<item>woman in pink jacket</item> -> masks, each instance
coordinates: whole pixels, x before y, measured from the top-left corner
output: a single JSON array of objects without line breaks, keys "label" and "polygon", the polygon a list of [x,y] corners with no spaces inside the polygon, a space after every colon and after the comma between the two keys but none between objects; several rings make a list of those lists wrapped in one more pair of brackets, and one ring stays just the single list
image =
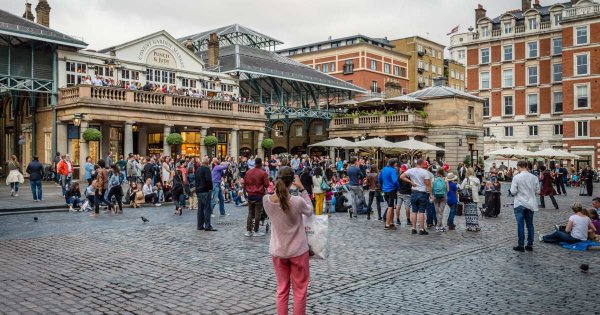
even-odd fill
[{"label": "woman in pink jacket", "polygon": [[[272,256],[277,282],[277,310],[279,315],[287,315],[290,285],[290,277],[294,293],[294,314],[306,314],[306,301],[309,278],[309,249],[302,216],[311,216],[313,212],[311,199],[291,167],[280,168],[276,181],[274,195],[267,195],[263,197],[264,208],[272,223],[272,229],[269,250]],[[301,196],[291,196],[289,192],[293,183],[298,188]]]}]

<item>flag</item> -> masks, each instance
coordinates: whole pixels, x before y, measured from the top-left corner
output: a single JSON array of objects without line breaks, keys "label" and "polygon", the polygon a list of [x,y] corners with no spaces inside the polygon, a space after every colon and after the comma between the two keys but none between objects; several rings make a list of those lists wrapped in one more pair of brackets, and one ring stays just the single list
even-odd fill
[{"label": "flag", "polygon": [[458,25],[450,31],[447,35],[448,36],[457,32],[458,32],[459,28],[459,25]]}]

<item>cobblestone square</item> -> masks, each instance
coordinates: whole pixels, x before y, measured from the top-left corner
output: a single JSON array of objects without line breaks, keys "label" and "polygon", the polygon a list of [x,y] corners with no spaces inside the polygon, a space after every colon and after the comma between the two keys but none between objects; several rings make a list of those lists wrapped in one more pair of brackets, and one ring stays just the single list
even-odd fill
[{"label": "cobblestone square", "polygon": [[[97,220],[84,213],[52,213],[0,216],[0,283],[0,314],[275,314],[275,278],[268,250],[269,237],[243,237],[246,208],[227,205],[230,216],[215,219],[216,233],[195,231],[195,211],[186,211],[182,217],[173,215],[170,206],[126,209],[123,216],[103,215]],[[512,208],[503,208],[499,219],[480,218],[482,232],[464,232],[464,217],[457,217],[459,225],[456,231],[419,236],[410,234],[410,229],[403,224],[397,231],[384,231],[381,223],[364,217],[351,221],[343,214],[335,214],[330,222],[330,257],[326,260],[311,260],[311,280],[309,288],[308,312],[314,314],[429,314],[436,313],[459,314],[595,314],[595,286],[600,276],[600,257],[596,251],[574,252],[553,245],[536,243],[534,253],[515,253],[511,247],[517,242]],[[569,214],[568,205],[577,200],[589,205],[591,198],[576,196],[576,189],[570,189],[568,197],[558,197],[561,210],[542,209],[535,216],[536,232],[550,232],[553,225],[565,221]],[[578,270],[582,262],[591,265],[587,275]],[[140,215],[150,218],[150,223],[142,224]]]}]

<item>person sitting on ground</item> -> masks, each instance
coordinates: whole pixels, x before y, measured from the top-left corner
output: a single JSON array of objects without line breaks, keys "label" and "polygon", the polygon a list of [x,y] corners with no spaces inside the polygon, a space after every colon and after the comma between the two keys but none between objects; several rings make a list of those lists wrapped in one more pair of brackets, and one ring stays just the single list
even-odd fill
[{"label": "person sitting on ground", "polygon": [[592,208],[598,212],[600,212],[600,197],[596,197],[592,199]]},{"label": "person sitting on ground", "polygon": [[600,237],[600,221],[598,213],[596,209],[590,209],[588,212],[588,216],[589,216],[595,228],[595,235],[594,239],[599,241]]},{"label": "person sitting on ground", "polygon": [[347,197],[344,195],[342,191],[339,191],[335,193],[335,200],[336,198],[335,205],[335,212],[346,212],[350,211],[351,207],[351,205],[349,205],[349,201]]},{"label": "person sitting on ground", "polygon": [[575,214],[571,215],[564,232],[559,229],[550,235],[544,235],[540,234],[539,240],[548,243],[559,243],[564,242],[568,244],[572,244],[588,240],[588,228],[596,232],[596,229],[590,218],[584,213],[584,209],[580,203],[574,203],[571,208]]},{"label": "person sitting on ground", "polygon": [[145,202],[143,193],[139,188],[137,184],[138,183],[133,182],[130,187],[128,191],[130,206],[133,208],[139,208],[141,204]]},{"label": "person sitting on ground", "polygon": [[81,194],[78,182],[74,182],[71,187],[66,193],[65,198],[66,202],[69,206],[69,211],[78,211],[73,208],[81,205]]},{"label": "person sitting on ground", "polygon": [[158,197],[156,191],[156,190],[151,184],[151,179],[147,178],[142,190],[144,195],[145,202],[150,202],[156,206],[161,206],[161,205],[158,201]]}]

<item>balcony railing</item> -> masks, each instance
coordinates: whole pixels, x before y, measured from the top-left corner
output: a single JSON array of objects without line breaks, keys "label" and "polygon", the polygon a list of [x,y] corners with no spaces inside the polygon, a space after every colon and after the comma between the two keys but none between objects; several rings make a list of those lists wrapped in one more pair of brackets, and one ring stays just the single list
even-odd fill
[{"label": "balcony railing", "polygon": [[[492,30],[491,35],[491,37],[489,35],[485,36],[477,32],[472,34],[472,39],[475,40],[484,39],[489,38],[496,38],[500,37],[504,35],[508,35],[511,36],[515,34],[522,34],[526,32],[526,28],[525,25],[518,25],[520,26],[515,26],[514,30],[515,31],[507,34],[503,34],[502,29],[500,29]],[[545,22],[540,22],[538,30],[532,30],[532,32],[538,31],[541,30],[547,30],[552,28],[552,23],[549,21]]]},{"label": "balcony railing", "polygon": [[403,113],[376,115],[367,115],[355,117],[334,117],[331,122],[330,127],[332,129],[352,129],[359,128],[357,129],[372,128],[390,128],[390,129],[402,127],[409,127],[416,126],[421,127],[425,126],[425,120],[419,113],[412,113]]},{"label": "balcony railing", "polygon": [[108,102],[104,104],[113,105],[116,107],[131,106],[143,109],[142,104],[147,105],[164,106],[166,110],[179,110],[192,113],[225,114],[243,114],[245,117],[249,115],[264,118],[265,116],[265,107],[255,104],[249,104],[218,100],[206,99],[194,97],[163,94],[143,91],[136,91],[110,87],[103,87],[83,85],[73,87],[63,88],[59,90],[59,106],[75,104],[79,102],[91,101],[92,102]]},{"label": "balcony railing", "polygon": [[563,11],[563,19],[572,19],[600,14],[600,4],[593,4],[595,5],[591,5],[583,7],[573,8],[567,9]]}]

